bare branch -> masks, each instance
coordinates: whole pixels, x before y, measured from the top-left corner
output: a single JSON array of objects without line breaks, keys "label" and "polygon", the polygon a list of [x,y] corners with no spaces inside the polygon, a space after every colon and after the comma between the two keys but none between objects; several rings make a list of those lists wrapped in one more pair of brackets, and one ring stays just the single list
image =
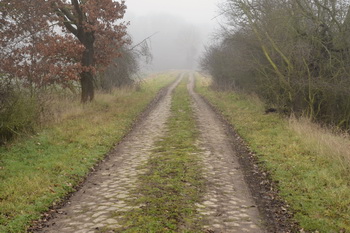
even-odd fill
[{"label": "bare branch", "polygon": [[136,45],[129,49],[130,52],[132,50],[139,46],[152,37],[157,34],[161,32],[158,32],[160,31],[156,32],[144,39],[140,42],[136,44]]}]

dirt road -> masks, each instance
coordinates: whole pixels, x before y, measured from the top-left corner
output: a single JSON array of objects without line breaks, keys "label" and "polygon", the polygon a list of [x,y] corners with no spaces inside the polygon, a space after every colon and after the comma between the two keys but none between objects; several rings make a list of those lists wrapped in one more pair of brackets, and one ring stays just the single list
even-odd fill
[{"label": "dirt road", "polygon": [[[139,167],[146,162],[149,157],[154,146],[155,141],[165,133],[165,124],[170,114],[171,94],[182,78],[180,78],[170,86],[144,118],[112,153],[109,157],[99,168],[96,172],[89,177],[81,189],[73,195],[67,204],[52,219],[48,221],[45,228],[40,232],[72,232],[76,233],[95,232],[113,232],[113,229],[121,227],[118,218],[112,214],[117,211],[128,210],[135,208],[126,204],[131,190],[135,188],[137,176],[146,172]],[[209,107],[193,90],[193,76],[191,76],[188,89],[193,99],[193,106],[197,123],[200,133],[198,145],[202,150],[202,162],[207,183],[203,203],[197,203],[198,211],[206,220],[205,232],[265,232],[260,215],[246,184],[239,164],[231,145],[230,136],[221,122]]]}]

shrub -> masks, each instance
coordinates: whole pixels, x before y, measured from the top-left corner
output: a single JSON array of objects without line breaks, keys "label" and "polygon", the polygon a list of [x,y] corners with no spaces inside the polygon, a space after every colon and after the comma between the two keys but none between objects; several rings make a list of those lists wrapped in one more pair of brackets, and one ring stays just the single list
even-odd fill
[{"label": "shrub", "polygon": [[29,131],[33,131],[37,123],[39,116],[39,106],[35,97],[31,97],[29,93],[22,91],[17,88],[9,82],[0,81],[0,144],[4,144],[15,136]]}]

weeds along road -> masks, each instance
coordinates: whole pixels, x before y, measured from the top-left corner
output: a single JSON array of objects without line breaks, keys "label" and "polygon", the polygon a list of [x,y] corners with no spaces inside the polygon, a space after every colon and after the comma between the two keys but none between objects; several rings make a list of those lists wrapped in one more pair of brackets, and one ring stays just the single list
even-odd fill
[{"label": "weeds along road", "polygon": [[[203,100],[193,90],[194,82],[193,74],[189,75],[188,92],[186,88],[188,75],[182,74],[171,86],[167,88],[145,116],[100,166],[98,170],[91,175],[79,191],[72,196],[65,206],[61,208],[53,218],[47,221],[46,226],[39,232],[72,232],[76,233],[95,232],[265,232],[261,218],[243,176],[240,166],[230,143],[230,138],[226,133],[225,128],[215,114]],[[173,93],[178,84],[183,91]],[[172,140],[176,135],[180,135],[179,140]],[[195,142],[190,145],[185,143],[192,140]],[[149,193],[150,187],[155,189]],[[189,127],[185,124],[191,121]]]}]

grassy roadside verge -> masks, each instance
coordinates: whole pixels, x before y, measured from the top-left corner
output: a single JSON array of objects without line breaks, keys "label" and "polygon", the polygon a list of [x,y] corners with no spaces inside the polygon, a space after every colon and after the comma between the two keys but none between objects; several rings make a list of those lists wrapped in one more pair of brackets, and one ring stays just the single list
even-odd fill
[{"label": "grassy roadside verge", "polygon": [[278,182],[281,196],[287,201],[295,213],[295,218],[306,231],[331,232],[350,232],[350,167],[345,165],[341,160],[322,154],[310,144],[310,140],[305,140],[305,136],[291,128],[287,119],[283,119],[274,114],[264,114],[263,104],[252,98],[230,92],[216,92],[208,89],[209,81],[197,76],[197,91],[218,108],[229,122],[234,126],[236,130],[245,140],[271,174],[273,179]]},{"label": "grassy roadside verge", "polygon": [[167,134],[156,143],[156,147],[151,157],[143,168],[147,169],[146,174],[139,177],[139,187],[134,191],[135,195],[135,200],[130,204],[134,206],[143,206],[123,214],[126,228],[117,230],[117,232],[200,232],[200,227],[198,215],[195,204],[200,200],[203,186],[203,181],[199,159],[196,154],[199,152],[195,144],[197,133],[193,116],[190,99],[186,86],[187,79],[181,82],[174,92],[171,109],[171,115],[167,123]]},{"label": "grassy roadside verge", "polygon": [[152,78],[143,83],[140,90],[117,91],[114,95],[102,96],[97,96],[94,102],[86,106],[80,111],[57,124],[48,127],[38,134],[27,139],[22,139],[10,146],[0,148],[0,232],[24,232],[32,220],[38,219],[42,213],[68,193],[73,191],[75,187],[96,163],[128,132],[132,124],[139,114],[144,110],[160,89],[175,79],[175,75],[168,77],[170,75],[161,75],[156,78]]}]

